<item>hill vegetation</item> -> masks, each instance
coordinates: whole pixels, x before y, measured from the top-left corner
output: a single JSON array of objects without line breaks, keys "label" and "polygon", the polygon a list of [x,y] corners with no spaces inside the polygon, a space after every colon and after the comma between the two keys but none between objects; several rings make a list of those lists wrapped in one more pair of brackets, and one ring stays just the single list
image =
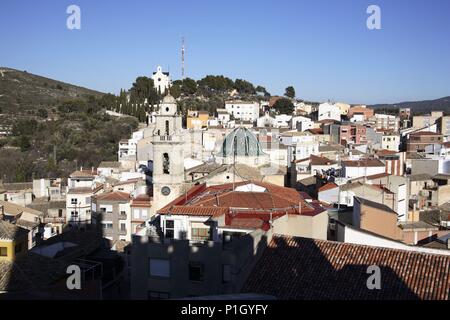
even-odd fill
[{"label": "hill vegetation", "polygon": [[411,108],[411,112],[418,115],[423,114],[429,113],[432,111],[443,111],[448,114],[450,114],[450,96],[444,97],[439,99],[431,100],[418,101],[404,102],[393,104],[381,104],[371,105],[370,108],[381,109],[390,109],[407,108]]},{"label": "hill vegetation", "polygon": [[109,105],[112,96],[12,69],[1,68],[0,79],[0,127],[11,133],[0,138],[0,179],[10,182],[18,182],[29,181],[33,178],[50,177],[67,177],[69,173],[82,166],[86,167],[97,166],[102,160],[116,160],[118,143],[121,139],[129,137],[131,132],[137,128],[138,122],[136,118],[130,117],[113,118],[103,112]]}]

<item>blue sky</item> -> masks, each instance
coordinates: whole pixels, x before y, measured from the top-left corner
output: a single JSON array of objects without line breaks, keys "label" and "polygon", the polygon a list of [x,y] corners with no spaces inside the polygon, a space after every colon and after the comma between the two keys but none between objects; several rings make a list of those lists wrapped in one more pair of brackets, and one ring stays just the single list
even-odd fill
[{"label": "blue sky", "polygon": [[[118,93],[121,88],[128,88],[138,75],[151,75],[158,65],[170,70],[173,79],[178,79],[181,73],[180,52],[181,36],[186,38],[186,75],[197,80],[208,74],[222,74],[232,78],[243,78],[266,87],[273,94],[283,94],[285,86],[294,85],[300,98],[318,101],[332,100],[366,104],[431,99],[450,95],[450,0],[290,0],[239,0],[185,0],[181,1],[95,0],[0,0],[0,66],[6,66],[106,92]],[[81,30],[67,30],[66,25],[66,7],[76,3],[81,9]],[[366,28],[367,8],[371,3],[381,7],[381,30],[370,30]]]}]

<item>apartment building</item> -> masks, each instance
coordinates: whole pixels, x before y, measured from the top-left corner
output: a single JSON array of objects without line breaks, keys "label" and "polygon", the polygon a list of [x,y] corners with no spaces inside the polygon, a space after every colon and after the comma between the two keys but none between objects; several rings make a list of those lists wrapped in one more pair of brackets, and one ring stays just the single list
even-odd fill
[{"label": "apartment building", "polygon": [[347,114],[347,117],[350,119],[354,116],[358,114],[359,114],[363,115],[363,119],[366,120],[373,116],[374,114],[374,110],[364,105],[359,105],[361,106],[354,106],[350,108]]},{"label": "apartment building", "polygon": [[66,194],[66,222],[71,225],[80,225],[80,226],[91,223],[91,196],[100,193],[103,189],[103,185],[97,185],[94,181],[97,173],[93,170],[84,170],[83,169],[73,172],[68,179],[68,184]]},{"label": "apartment building", "polygon": [[187,110],[186,124],[186,128],[189,129],[200,129],[205,128],[208,126],[209,114],[207,111]]},{"label": "apartment building", "polygon": [[248,121],[253,122],[258,119],[259,115],[260,106],[258,102],[250,101],[234,100],[230,100],[225,102],[225,107],[226,111],[236,119],[244,121]]},{"label": "apartment building", "polygon": [[104,237],[114,242],[122,240],[125,241],[131,241],[132,230],[131,225],[130,194],[118,191],[114,191],[92,196],[92,220],[101,225],[102,232]]},{"label": "apartment building", "polygon": [[416,132],[410,134],[406,145],[406,149],[407,153],[421,153],[434,154],[439,153],[443,141],[443,137],[440,133],[428,132]]},{"label": "apartment building", "polygon": [[372,124],[378,131],[389,131],[398,132],[398,131],[400,127],[400,119],[397,117],[393,115],[383,114],[374,114],[373,116],[368,119],[368,122]]},{"label": "apartment building", "polygon": [[413,116],[412,123],[412,127],[418,129],[430,126],[436,123],[439,118],[443,117],[443,111],[432,111],[430,114]]}]

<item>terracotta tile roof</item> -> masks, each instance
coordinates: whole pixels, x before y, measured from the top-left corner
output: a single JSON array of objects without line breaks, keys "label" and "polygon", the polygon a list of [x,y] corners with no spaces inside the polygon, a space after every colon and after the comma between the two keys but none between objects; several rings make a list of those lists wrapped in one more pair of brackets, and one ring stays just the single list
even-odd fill
[{"label": "terracotta tile roof", "polygon": [[383,149],[376,151],[376,154],[380,156],[391,155],[393,155],[399,153],[399,152],[391,150]]},{"label": "terracotta tile roof", "polygon": [[18,226],[7,221],[0,220],[0,239],[7,240],[14,240],[19,238],[28,234],[28,230],[25,229]]},{"label": "terracotta tile roof", "polygon": [[391,175],[387,173],[379,173],[381,174],[376,174],[367,176],[366,178],[369,180],[383,178]]},{"label": "terracotta tile roof", "polygon": [[141,195],[140,195],[132,200],[131,205],[133,207],[151,207],[152,199],[153,198],[148,195],[145,194]]},{"label": "terracotta tile roof", "polygon": [[96,174],[96,172],[95,171],[87,170],[79,170],[70,174],[70,178],[85,177],[90,177],[94,178]]},{"label": "terracotta tile roof", "polygon": [[325,157],[321,157],[313,155],[310,155],[310,164],[313,165],[332,165],[337,163],[336,161],[329,159]]},{"label": "terracotta tile roof", "polygon": [[230,223],[227,224],[227,227],[239,229],[263,229],[265,224],[269,223],[261,219],[255,218],[233,218],[235,219],[231,219]]},{"label": "terracotta tile roof", "polygon": [[349,167],[385,167],[385,164],[381,161],[377,159],[361,159],[363,160],[358,160],[352,161],[354,160],[348,160],[342,161],[343,165]]},{"label": "terracotta tile roof", "polygon": [[338,187],[336,183],[331,182],[329,183],[328,183],[319,188],[318,191],[320,192],[336,188]]},{"label": "terracotta tile roof", "polygon": [[8,293],[21,292],[28,292],[32,290],[37,290],[39,291],[48,289],[48,286],[58,280],[63,279],[67,276],[66,272],[67,268],[67,264],[61,261],[49,258],[30,252],[28,252],[26,256],[14,262],[0,261],[0,292],[4,291]]},{"label": "terracotta tile roof", "polygon": [[177,206],[167,207],[167,206],[157,212],[161,214],[185,215],[202,216],[220,216],[226,214],[229,210],[224,207],[204,206],[200,207],[196,206]]},{"label": "terracotta tile roof", "polygon": [[422,131],[418,132],[414,132],[409,135],[411,136],[441,136],[441,134],[439,133],[425,131]]},{"label": "terracotta tile roof", "polygon": [[319,128],[312,128],[305,131],[308,131],[316,135],[319,134],[323,134],[323,132],[324,134],[323,129]]},{"label": "terracotta tile roof", "polygon": [[45,214],[41,211],[33,209],[28,207],[24,207],[11,202],[10,201],[6,201],[0,200],[0,207],[2,207],[5,214],[13,216],[16,216],[25,212],[41,217]]},{"label": "terracotta tile roof", "polygon": [[86,187],[80,187],[78,188],[72,188],[68,190],[68,194],[85,194],[92,193],[94,192],[92,188]]},{"label": "terracotta tile roof", "polygon": [[[387,299],[391,300],[410,299],[439,299],[448,300],[450,296],[450,256],[421,253],[401,250],[319,240],[279,236],[274,236],[272,240],[253,269],[242,290],[243,293],[247,292],[272,295],[280,299],[316,299],[320,300],[333,299],[371,299],[378,300]],[[369,275],[366,270],[370,265],[378,265],[381,270],[381,290],[369,290],[366,285]]]},{"label": "terracotta tile roof", "polygon": [[[307,215],[312,216],[324,211],[322,208],[306,202],[297,190],[257,181],[246,181],[235,183],[234,187],[236,187],[252,184],[265,188],[265,192],[241,191],[233,191],[233,183],[207,187],[204,184],[195,186],[188,191],[187,195],[183,195],[158,211],[161,215],[170,213],[175,214],[210,216],[217,216],[229,213],[230,211],[249,214],[246,218],[253,218],[260,214],[265,215],[269,212],[287,213]],[[299,204],[301,204],[301,210],[299,210]]]},{"label": "terracotta tile roof", "polygon": [[99,165],[98,167],[101,168],[119,168],[121,167],[121,163],[116,161],[102,161]]},{"label": "terracotta tile roof", "polygon": [[33,186],[33,183],[31,182],[22,182],[18,183],[5,183],[1,184],[4,190],[9,191],[17,191],[32,190]]},{"label": "terracotta tile roof", "polygon": [[94,196],[95,199],[103,201],[129,201],[130,199],[130,194],[128,193],[117,191],[113,192],[104,193],[99,195]]}]

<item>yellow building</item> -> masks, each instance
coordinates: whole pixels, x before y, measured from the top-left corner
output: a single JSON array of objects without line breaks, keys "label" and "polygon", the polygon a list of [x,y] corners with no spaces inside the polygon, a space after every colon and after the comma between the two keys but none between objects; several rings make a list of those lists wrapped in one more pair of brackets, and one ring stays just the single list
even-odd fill
[{"label": "yellow building", "polygon": [[207,127],[208,123],[209,115],[207,111],[193,111],[189,110],[187,113],[187,118],[186,123],[187,129],[192,129],[197,128],[199,129]]},{"label": "yellow building", "polygon": [[0,220],[0,262],[3,261],[13,262],[14,261],[22,256],[26,255],[28,248],[28,230],[22,228],[10,223],[6,221]]}]

